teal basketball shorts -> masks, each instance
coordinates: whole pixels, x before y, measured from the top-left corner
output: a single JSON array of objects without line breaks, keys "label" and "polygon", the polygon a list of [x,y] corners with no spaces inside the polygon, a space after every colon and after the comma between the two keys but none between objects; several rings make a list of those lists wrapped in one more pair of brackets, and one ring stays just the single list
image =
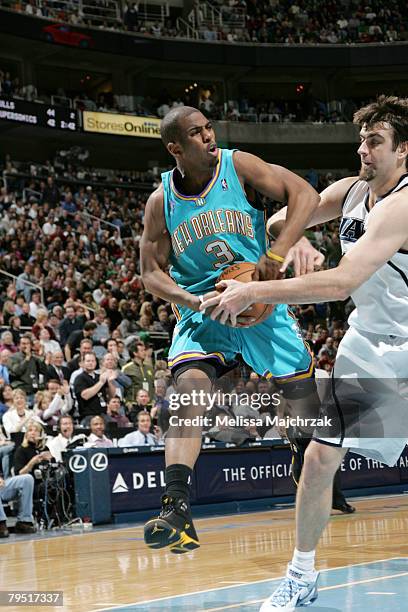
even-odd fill
[{"label": "teal basketball shorts", "polygon": [[259,375],[269,379],[273,378],[281,382],[288,382],[313,377],[313,361],[311,353],[307,345],[303,340],[297,321],[286,305],[277,305],[270,316],[264,322],[249,328],[234,328],[223,325],[207,316],[184,307],[173,306],[177,321],[174,331],[168,362],[173,375],[183,366],[199,367],[199,362],[209,364],[215,368],[216,375],[220,376],[237,366],[236,357],[239,353],[245,362]]}]

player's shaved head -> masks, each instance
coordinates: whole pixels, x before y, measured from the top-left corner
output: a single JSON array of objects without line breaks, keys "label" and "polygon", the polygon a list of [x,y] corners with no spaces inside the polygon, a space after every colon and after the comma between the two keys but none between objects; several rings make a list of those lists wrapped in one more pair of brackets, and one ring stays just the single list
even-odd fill
[{"label": "player's shaved head", "polygon": [[172,142],[182,142],[184,135],[181,125],[182,120],[194,113],[200,112],[199,110],[193,107],[185,106],[172,109],[163,119],[160,126],[161,137],[165,146]]}]

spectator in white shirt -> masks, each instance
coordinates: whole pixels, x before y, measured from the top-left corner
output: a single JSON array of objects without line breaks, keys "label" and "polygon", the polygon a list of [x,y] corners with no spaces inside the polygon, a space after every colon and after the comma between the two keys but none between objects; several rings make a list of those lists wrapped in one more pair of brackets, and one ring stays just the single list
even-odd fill
[{"label": "spectator in white shirt", "polygon": [[74,447],[74,443],[78,441],[78,445],[81,445],[86,437],[84,434],[73,435],[74,431],[74,426],[72,417],[69,415],[64,415],[60,417],[58,424],[59,432],[57,436],[48,438],[47,445],[52,455],[58,462],[62,462],[62,453],[66,451],[68,445]]},{"label": "spectator in white shirt", "polygon": [[41,310],[46,310],[46,308],[41,302],[41,295],[39,291],[35,290],[33,290],[31,296],[31,301],[29,305],[30,311],[30,315],[35,318],[37,318],[38,311]]},{"label": "spectator in white shirt", "polygon": [[64,381],[62,385],[57,379],[47,381],[47,390],[38,392],[39,397],[38,410],[37,416],[39,416],[43,422],[49,425],[56,425],[59,421],[60,417],[71,412],[73,405],[73,401],[70,393],[68,381]]},{"label": "spectator in white shirt", "polygon": [[24,391],[20,389],[13,390],[13,408],[8,410],[3,416],[3,427],[8,437],[9,437],[11,433],[16,433],[22,431],[26,431],[26,426],[29,421],[33,419],[34,413],[33,411],[28,409],[26,395]]},{"label": "spectator in white shirt", "polygon": [[45,235],[47,236],[51,236],[57,233],[57,226],[54,222],[54,217],[51,213],[48,217],[47,222],[42,226],[42,230]]},{"label": "spectator in white shirt", "polygon": [[[138,413],[137,423],[138,429],[126,435],[118,440],[118,446],[122,447],[133,446],[156,446],[159,442],[159,436],[150,432],[152,421],[149,413],[143,411]],[[159,432],[158,428],[155,427],[157,435]]]},{"label": "spectator in white shirt", "polygon": [[43,354],[46,355],[49,353],[53,354],[60,353],[62,349],[60,345],[57,341],[52,339],[49,330],[46,328],[42,328],[39,335],[40,344],[42,345],[43,349]]}]

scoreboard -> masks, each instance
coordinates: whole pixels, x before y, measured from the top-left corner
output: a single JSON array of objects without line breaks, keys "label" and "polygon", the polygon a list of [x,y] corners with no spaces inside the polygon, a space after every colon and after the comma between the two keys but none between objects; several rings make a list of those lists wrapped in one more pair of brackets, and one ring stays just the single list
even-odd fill
[{"label": "scoreboard", "polygon": [[0,95],[0,120],[5,120],[22,124],[31,125],[55,129],[75,131],[79,129],[78,117],[76,111],[66,107],[49,105],[6,97]]}]

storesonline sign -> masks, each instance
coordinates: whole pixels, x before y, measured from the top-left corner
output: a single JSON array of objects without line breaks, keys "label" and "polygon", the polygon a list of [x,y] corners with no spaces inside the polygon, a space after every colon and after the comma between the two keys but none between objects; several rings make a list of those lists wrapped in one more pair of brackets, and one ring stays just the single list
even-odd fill
[{"label": "storesonline sign", "polygon": [[84,131],[105,134],[109,134],[125,136],[132,136],[148,138],[160,138],[160,120],[156,118],[146,117],[142,117],[99,112],[83,111],[83,125]]}]

